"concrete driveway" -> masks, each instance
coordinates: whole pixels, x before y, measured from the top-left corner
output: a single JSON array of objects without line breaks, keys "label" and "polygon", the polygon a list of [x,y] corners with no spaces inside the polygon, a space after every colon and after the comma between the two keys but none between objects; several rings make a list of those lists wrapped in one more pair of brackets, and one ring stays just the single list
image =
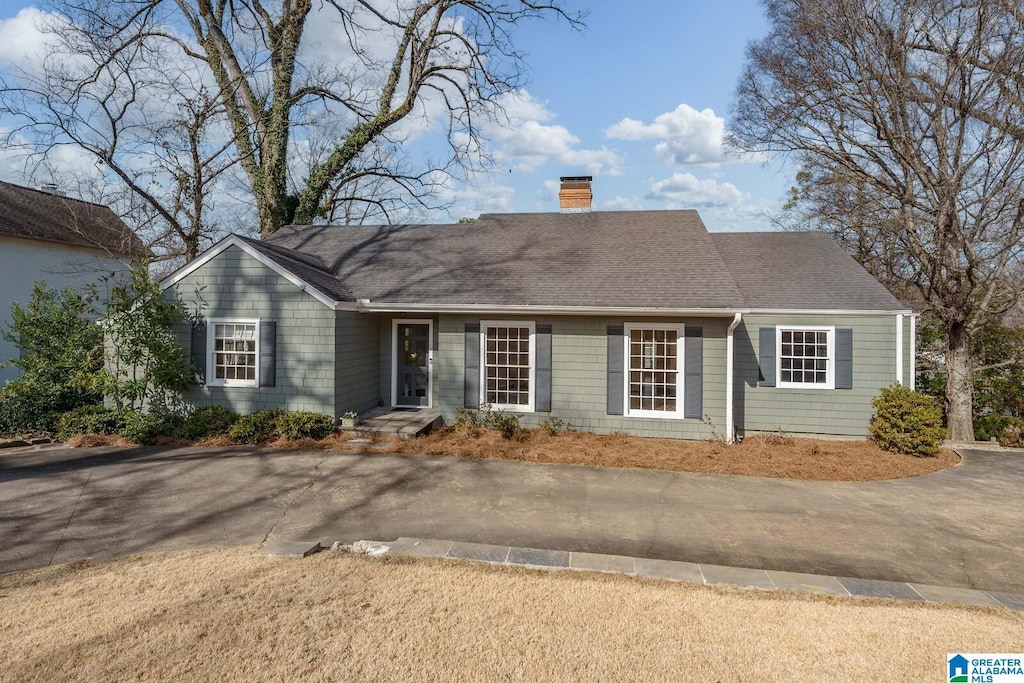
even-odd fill
[{"label": "concrete driveway", "polygon": [[962,450],[963,462],[955,468],[919,478],[870,483],[823,483],[636,470],[592,468],[439,457],[280,451],[238,448],[165,448],[121,450],[58,450],[0,456],[0,573],[81,559],[187,547],[260,543],[265,540],[390,540],[405,536],[602,553],[1024,593],[1024,452]]}]

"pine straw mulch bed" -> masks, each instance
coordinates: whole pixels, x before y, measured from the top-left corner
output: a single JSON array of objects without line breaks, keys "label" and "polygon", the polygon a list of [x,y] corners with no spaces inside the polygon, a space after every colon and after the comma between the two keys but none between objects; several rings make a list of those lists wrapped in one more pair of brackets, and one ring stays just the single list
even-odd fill
[{"label": "pine straw mulch bed", "polygon": [[[352,451],[391,454],[417,454],[500,459],[540,463],[632,468],[819,481],[876,481],[920,476],[945,469],[959,463],[959,458],[953,450],[943,449],[933,457],[915,457],[886,452],[868,440],[833,440],[800,438],[771,434],[749,436],[740,443],[730,445],[715,441],[683,441],[674,439],[638,437],[621,433],[605,435],[565,431],[554,436],[541,429],[523,430],[517,439],[505,439],[496,431],[476,427],[466,429],[440,430],[423,437],[404,439],[394,436],[372,435],[370,445],[365,444],[367,434],[340,432],[320,441],[279,439],[263,445],[274,448]],[[123,438],[93,435],[80,435],[69,440],[68,446],[130,446]],[[194,445],[217,447],[237,445],[225,436],[197,441]],[[161,446],[186,446],[194,444],[179,439],[165,438],[158,441]]]},{"label": "pine straw mulch bed", "polygon": [[953,450],[943,449],[935,456],[921,458],[887,452],[867,440],[833,440],[796,438],[777,435],[749,436],[741,443],[729,445],[720,442],[638,437],[620,433],[607,435],[565,431],[553,436],[542,429],[524,430],[519,439],[506,440],[495,431],[477,427],[451,431],[441,430],[427,436],[411,439],[377,436],[369,447],[364,443],[350,444],[351,439],[365,439],[364,435],[344,431],[321,441],[279,441],[268,444],[273,447],[371,451],[380,453],[442,455],[475,458],[493,458],[542,463],[637,468],[675,471],[823,481],[872,481],[914,477],[939,471],[957,464],[959,458]]}]

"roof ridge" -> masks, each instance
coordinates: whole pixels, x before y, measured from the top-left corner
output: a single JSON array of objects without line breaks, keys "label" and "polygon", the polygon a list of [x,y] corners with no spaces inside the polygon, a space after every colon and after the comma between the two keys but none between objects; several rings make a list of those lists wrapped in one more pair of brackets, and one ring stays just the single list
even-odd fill
[{"label": "roof ridge", "polygon": [[31,186],[22,185],[6,181],[0,180],[0,184],[3,184],[19,190],[23,190],[45,195],[53,198],[67,200],[96,207],[107,210],[117,216],[117,214],[107,205],[76,197],[69,196],[61,193],[46,190]]}]

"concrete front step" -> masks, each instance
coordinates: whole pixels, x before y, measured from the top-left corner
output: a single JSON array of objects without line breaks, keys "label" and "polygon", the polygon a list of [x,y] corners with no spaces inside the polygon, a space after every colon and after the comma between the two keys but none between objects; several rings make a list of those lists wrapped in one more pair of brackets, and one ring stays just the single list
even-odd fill
[{"label": "concrete front step", "polygon": [[396,434],[400,436],[409,438],[430,433],[434,429],[444,424],[440,411],[424,408],[399,409],[391,408],[376,408],[360,416],[352,431],[367,433]]}]

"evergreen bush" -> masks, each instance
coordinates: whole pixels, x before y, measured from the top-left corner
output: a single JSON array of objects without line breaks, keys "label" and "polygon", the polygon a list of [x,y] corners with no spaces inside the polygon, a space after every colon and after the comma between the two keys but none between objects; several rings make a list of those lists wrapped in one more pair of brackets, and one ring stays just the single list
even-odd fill
[{"label": "evergreen bush", "polygon": [[913,391],[902,385],[893,385],[882,389],[881,394],[872,401],[875,411],[869,427],[870,435],[880,447],[888,451],[920,457],[935,455],[946,438],[946,430],[942,423],[942,409],[932,397]]},{"label": "evergreen bush", "polygon": [[186,417],[174,435],[192,441],[209,437],[227,435],[232,426],[238,421],[240,416],[225,406],[213,405],[198,408]]},{"label": "evergreen bush", "polygon": [[77,434],[98,434],[109,435],[121,433],[125,426],[124,418],[114,409],[98,405],[94,406],[83,406],[62,414],[56,421],[56,436],[59,441],[64,441]]},{"label": "evergreen bush", "polygon": [[278,434],[290,440],[309,439],[319,440],[325,438],[335,431],[335,419],[330,415],[314,412],[297,411],[283,414],[277,421],[276,429]]},{"label": "evergreen bush", "polygon": [[279,435],[278,430],[278,421],[285,412],[279,409],[259,410],[249,414],[241,416],[228,430],[229,438],[239,443],[250,444],[259,444],[270,440]]}]

